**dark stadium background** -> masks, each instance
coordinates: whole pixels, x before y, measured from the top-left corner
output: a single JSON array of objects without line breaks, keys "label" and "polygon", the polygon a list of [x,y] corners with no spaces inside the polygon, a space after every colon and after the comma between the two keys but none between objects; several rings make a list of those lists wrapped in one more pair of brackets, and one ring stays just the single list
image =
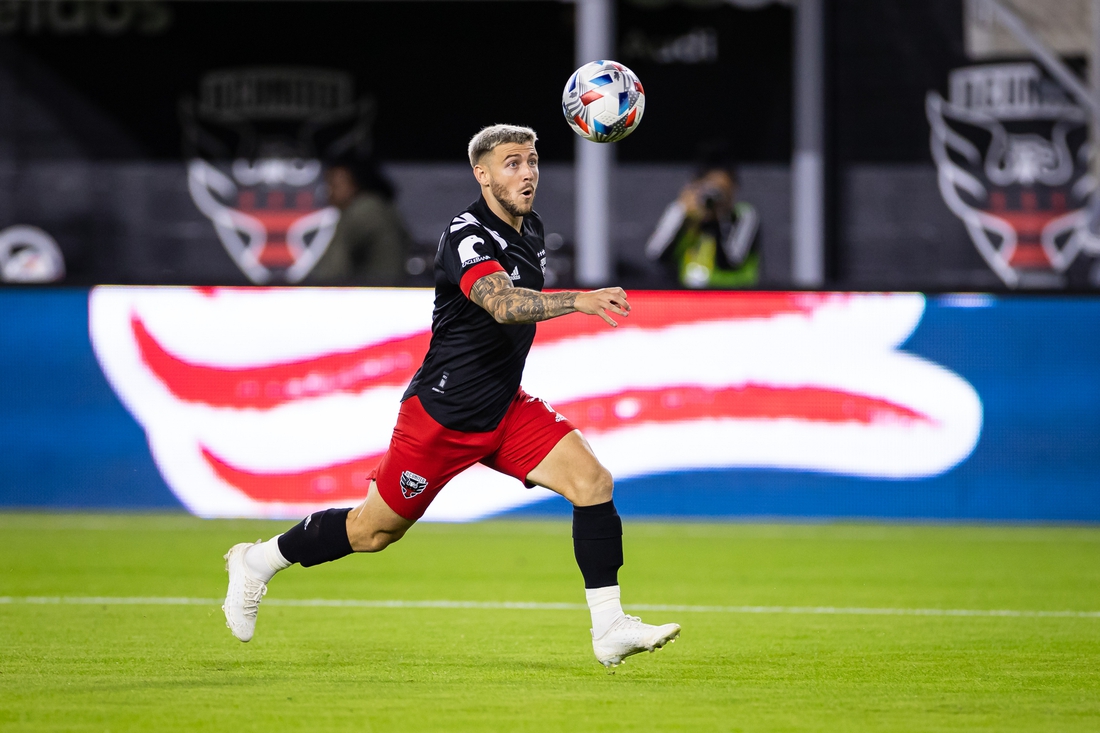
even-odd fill
[{"label": "dark stadium background", "polygon": [[[0,188],[0,219],[51,231],[66,256],[69,283],[245,283],[184,191],[180,103],[197,95],[201,77],[214,70],[261,66],[290,66],[342,70],[354,76],[355,94],[374,100],[373,148],[399,186],[399,204],[418,242],[431,248],[448,210],[469,203],[461,183],[442,190],[424,182],[418,164],[462,171],[462,151],[472,129],[505,118],[536,126],[548,171],[540,205],[569,246],[574,238],[568,169],[574,153],[574,137],[560,118],[557,101],[573,63],[574,7],[556,2],[169,2],[103,5],[115,26],[97,20],[97,3],[53,4],[44,0],[8,6],[0,28],[0,90],[8,101],[0,121],[0,153],[8,183]],[[980,258],[963,225],[945,206],[936,185],[923,99],[930,90],[945,92],[949,70],[971,63],[964,50],[961,0],[899,4],[854,0],[830,5],[825,31],[826,183],[829,213],[825,234],[827,287],[845,289],[1002,289],[1004,285]],[[792,141],[792,9],[779,3],[751,9],[729,6],[652,5],[622,1],[616,5],[617,43],[646,85],[648,103],[644,132],[624,141],[614,150],[620,164],[613,190],[613,256],[620,275],[637,287],[658,284],[640,251],[663,206],[694,166],[701,144],[721,144],[741,167],[743,195],[761,211],[762,287],[790,288],[790,172]],[[1066,274],[1068,287],[1088,290],[1092,259],[1081,257]],[[125,186],[140,185],[152,199],[135,203]],[[670,43],[694,37],[697,45],[669,53]],[[711,51],[698,49],[699,33],[710,39]]]}]

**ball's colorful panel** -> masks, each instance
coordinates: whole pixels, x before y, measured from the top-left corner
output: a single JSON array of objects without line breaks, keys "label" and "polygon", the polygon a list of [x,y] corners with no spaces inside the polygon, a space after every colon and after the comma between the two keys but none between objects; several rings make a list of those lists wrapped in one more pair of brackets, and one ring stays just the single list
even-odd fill
[{"label": "ball's colorful panel", "polygon": [[580,97],[580,101],[586,106],[600,99],[604,96],[599,92],[595,90],[592,90],[587,92]]}]

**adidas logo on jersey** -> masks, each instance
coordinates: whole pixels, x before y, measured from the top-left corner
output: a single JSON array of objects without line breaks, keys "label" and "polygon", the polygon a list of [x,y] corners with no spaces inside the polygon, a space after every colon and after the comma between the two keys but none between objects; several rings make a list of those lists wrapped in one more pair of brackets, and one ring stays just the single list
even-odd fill
[{"label": "adidas logo on jersey", "polygon": [[518,264],[509,276],[510,280],[515,281],[521,278],[519,273]]}]

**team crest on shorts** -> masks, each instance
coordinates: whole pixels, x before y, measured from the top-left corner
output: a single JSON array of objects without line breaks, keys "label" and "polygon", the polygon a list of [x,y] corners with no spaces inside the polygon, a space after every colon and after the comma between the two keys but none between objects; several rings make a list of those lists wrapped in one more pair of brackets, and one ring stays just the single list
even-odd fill
[{"label": "team crest on shorts", "polygon": [[402,472],[400,479],[400,485],[403,496],[407,499],[411,499],[422,493],[427,488],[427,480],[423,477],[408,470]]}]

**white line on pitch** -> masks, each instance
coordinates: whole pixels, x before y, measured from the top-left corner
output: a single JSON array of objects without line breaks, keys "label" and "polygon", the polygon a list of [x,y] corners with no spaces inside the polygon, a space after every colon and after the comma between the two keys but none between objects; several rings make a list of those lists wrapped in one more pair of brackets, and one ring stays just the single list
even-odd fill
[{"label": "white line on pitch", "polygon": [[[639,611],[705,613],[753,614],[852,615],[1055,618],[1100,618],[1100,611],[1070,611],[991,609],[882,608],[811,606],[720,606],[628,604],[628,610]],[[587,610],[587,605],[576,603],[496,602],[434,600],[415,601],[409,600],[265,599],[264,606],[312,607],[466,609],[509,610]],[[220,606],[223,599],[213,599],[178,597],[88,597],[82,596],[24,597],[0,596],[0,604],[75,605],[181,605]]]}]

